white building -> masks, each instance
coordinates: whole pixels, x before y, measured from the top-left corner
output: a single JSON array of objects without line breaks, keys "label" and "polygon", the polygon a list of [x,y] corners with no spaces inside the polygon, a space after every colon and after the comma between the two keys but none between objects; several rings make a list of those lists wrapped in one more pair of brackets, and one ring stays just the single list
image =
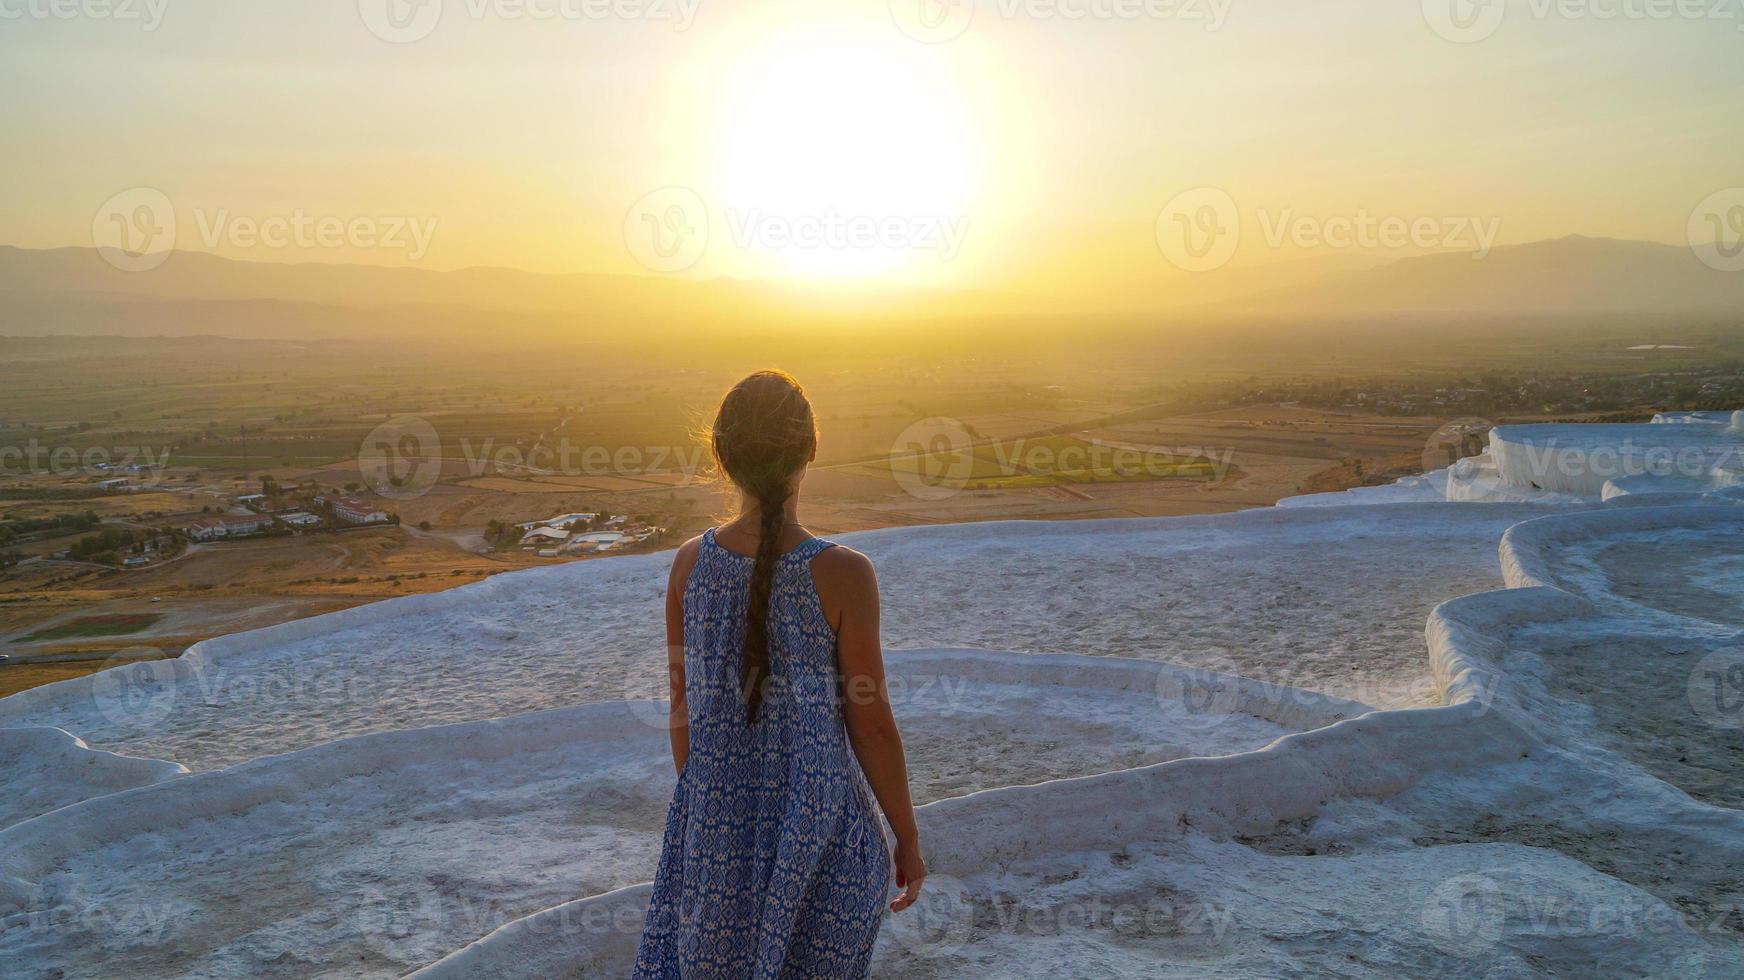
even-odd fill
[{"label": "white building", "polygon": [[184,536],[196,541],[206,541],[245,536],[259,533],[272,525],[272,518],[262,515],[222,515],[195,519],[180,528]]},{"label": "white building", "polygon": [[331,500],[334,516],[350,524],[365,524],[386,523],[390,518],[385,510],[353,497],[336,497]]},{"label": "white building", "polygon": [[524,547],[545,544],[561,544],[569,540],[570,532],[553,527],[542,526],[534,528],[526,533],[520,541],[520,545]]}]

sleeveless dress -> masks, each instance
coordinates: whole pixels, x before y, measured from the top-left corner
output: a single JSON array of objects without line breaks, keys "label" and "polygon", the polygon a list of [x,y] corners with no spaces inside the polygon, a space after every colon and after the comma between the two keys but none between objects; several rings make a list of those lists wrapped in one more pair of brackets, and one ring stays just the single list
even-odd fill
[{"label": "sleeveless dress", "polygon": [[748,586],[754,559],[720,547],[711,528],[706,534],[683,594],[685,675],[690,751],[669,808],[661,856],[633,976],[645,980],[865,978],[890,887],[890,854],[865,780],[847,739],[838,697],[835,635],[822,609],[811,575],[810,561],[833,544],[813,537],[778,558],[769,613],[770,679],[756,724],[748,727],[738,688]]}]

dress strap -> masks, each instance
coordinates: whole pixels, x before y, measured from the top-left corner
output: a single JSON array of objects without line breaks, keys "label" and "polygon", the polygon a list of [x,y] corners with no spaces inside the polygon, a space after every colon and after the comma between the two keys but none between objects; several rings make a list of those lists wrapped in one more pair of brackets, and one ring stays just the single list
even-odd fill
[{"label": "dress strap", "polygon": [[794,560],[803,563],[808,563],[815,557],[822,552],[836,546],[835,543],[820,537],[813,537],[795,547],[788,555]]}]

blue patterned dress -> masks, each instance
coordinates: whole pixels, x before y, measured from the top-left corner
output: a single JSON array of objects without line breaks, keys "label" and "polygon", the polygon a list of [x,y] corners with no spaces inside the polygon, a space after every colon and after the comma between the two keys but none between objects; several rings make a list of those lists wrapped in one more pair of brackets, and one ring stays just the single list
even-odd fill
[{"label": "blue patterned dress", "polygon": [[648,980],[719,978],[865,978],[890,885],[890,860],[876,811],[846,736],[837,693],[836,637],[819,603],[809,562],[832,544],[811,538],[779,558],[770,603],[770,679],[757,723],[748,727],[737,687],[752,558],[725,549],[707,531],[683,594],[685,670],[690,750],[669,810],[662,851],[634,976]]}]

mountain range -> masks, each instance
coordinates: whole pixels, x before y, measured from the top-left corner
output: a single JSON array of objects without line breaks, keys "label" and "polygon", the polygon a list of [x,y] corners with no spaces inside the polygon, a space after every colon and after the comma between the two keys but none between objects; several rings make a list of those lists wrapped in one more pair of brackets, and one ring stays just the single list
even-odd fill
[{"label": "mountain range", "polygon": [[[150,272],[124,272],[93,248],[27,249],[0,245],[0,335],[205,335],[261,338],[453,336],[485,330],[574,331],[588,327],[656,330],[743,324],[806,326],[824,320],[860,320],[883,325],[957,318],[996,319],[1095,315],[1103,310],[1020,294],[944,290],[882,284],[820,285],[729,279],[698,281],[648,276],[538,273],[489,266],[447,271],[405,267],[244,261],[180,250]],[[1387,261],[1355,254],[1168,277],[1137,285],[1104,308],[1177,321],[1208,317],[1383,317],[1608,316],[1637,313],[1665,316],[1732,316],[1744,311],[1744,274],[1709,269],[1687,248],[1642,241],[1569,237],[1497,248],[1480,261],[1465,253],[1438,253]]]}]

